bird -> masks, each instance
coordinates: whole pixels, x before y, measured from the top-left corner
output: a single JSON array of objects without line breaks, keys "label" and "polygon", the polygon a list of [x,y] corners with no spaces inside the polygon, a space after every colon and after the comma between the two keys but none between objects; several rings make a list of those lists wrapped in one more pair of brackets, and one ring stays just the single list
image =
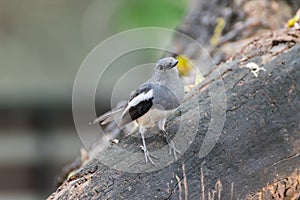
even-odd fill
[{"label": "bird", "polygon": [[145,162],[149,160],[151,164],[156,165],[152,158],[157,158],[148,151],[146,144],[144,135],[148,129],[158,125],[159,128],[163,133],[169,146],[169,155],[173,153],[175,160],[177,160],[177,153],[181,153],[176,148],[174,143],[169,136],[165,127],[166,120],[180,105],[184,98],[184,85],[179,75],[177,67],[178,60],[172,57],[166,57],[157,61],[154,67],[154,71],[152,77],[133,92],[126,104],[120,108],[117,108],[104,114],[93,121],[92,124],[100,123],[102,126],[114,120],[118,116],[117,125],[121,128],[134,121],[138,124],[138,128],[141,136],[142,142],[141,148],[144,152]]}]

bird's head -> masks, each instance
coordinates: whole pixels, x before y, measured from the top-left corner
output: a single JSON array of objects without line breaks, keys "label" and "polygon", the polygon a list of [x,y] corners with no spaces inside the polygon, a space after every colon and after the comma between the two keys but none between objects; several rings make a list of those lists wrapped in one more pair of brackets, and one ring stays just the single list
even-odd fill
[{"label": "bird's head", "polygon": [[179,77],[178,70],[176,66],[178,62],[178,60],[177,60],[172,57],[167,57],[162,59],[161,59],[157,62],[155,66],[154,71],[153,79],[160,82],[161,81],[175,80],[176,77]]},{"label": "bird's head", "polygon": [[163,71],[165,72],[169,70],[175,69],[178,70],[174,67],[177,65],[178,61],[179,60],[177,60],[172,57],[168,57],[161,59],[156,63],[155,67],[155,71],[159,72],[163,72]]}]

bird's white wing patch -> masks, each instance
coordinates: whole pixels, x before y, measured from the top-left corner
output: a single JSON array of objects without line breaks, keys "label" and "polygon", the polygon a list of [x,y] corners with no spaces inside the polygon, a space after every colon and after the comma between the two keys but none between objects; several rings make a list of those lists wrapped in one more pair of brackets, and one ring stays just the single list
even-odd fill
[{"label": "bird's white wing patch", "polygon": [[130,108],[135,106],[142,102],[143,101],[149,100],[149,99],[153,98],[153,89],[149,90],[148,92],[144,93],[142,93],[133,98],[131,101],[129,101],[127,106],[122,115],[124,115]]},{"label": "bird's white wing patch", "polygon": [[142,93],[135,97],[128,103],[128,107],[132,107],[137,105],[141,102],[146,100],[150,100],[148,99],[153,98],[153,89],[150,90],[146,93]]}]

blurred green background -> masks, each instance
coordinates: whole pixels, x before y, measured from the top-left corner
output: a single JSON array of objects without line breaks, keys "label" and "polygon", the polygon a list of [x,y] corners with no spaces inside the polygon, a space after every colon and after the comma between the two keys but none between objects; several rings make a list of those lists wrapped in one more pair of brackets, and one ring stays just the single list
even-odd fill
[{"label": "blurred green background", "polygon": [[[88,0],[84,1],[80,0],[0,0],[0,152],[0,199],[45,199],[54,189],[56,176],[64,165],[74,160],[80,153],[81,143],[74,127],[72,116],[72,89],[75,76],[80,65],[89,52],[99,43],[114,34],[131,28],[148,26],[163,27],[174,29],[180,22],[185,14],[188,0],[175,1],[171,0],[154,0],[150,1],[142,0]],[[108,109],[109,102],[103,106],[103,110]]]}]

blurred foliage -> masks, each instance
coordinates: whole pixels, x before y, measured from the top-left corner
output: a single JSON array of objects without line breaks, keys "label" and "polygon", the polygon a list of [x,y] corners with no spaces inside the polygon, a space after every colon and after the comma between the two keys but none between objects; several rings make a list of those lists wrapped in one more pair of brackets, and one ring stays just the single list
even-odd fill
[{"label": "blurred foliage", "polygon": [[[179,25],[187,4],[187,0],[174,1],[170,0],[155,0],[151,1],[139,0],[98,0],[89,0],[85,1],[77,0],[29,0],[25,1],[13,0],[1,0],[0,5],[0,90],[2,96],[0,103],[9,104],[20,104],[38,102],[69,102],[71,98],[73,84],[77,71],[84,59],[92,49],[100,43],[114,34],[129,29],[138,27],[155,26],[164,27],[172,29]],[[140,60],[144,59],[141,55],[137,55]],[[157,57],[147,54],[152,59]]]},{"label": "blurred foliage", "polygon": [[124,1],[123,5],[117,13],[114,19],[115,25],[122,30],[136,27],[155,26],[169,28],[176,28],[179,24],[183,16],[186,9],[187,4],[187,0],[181,0],[177,1],[171,0],[154,0],[150,1],[140,0],[128,0]]}]

